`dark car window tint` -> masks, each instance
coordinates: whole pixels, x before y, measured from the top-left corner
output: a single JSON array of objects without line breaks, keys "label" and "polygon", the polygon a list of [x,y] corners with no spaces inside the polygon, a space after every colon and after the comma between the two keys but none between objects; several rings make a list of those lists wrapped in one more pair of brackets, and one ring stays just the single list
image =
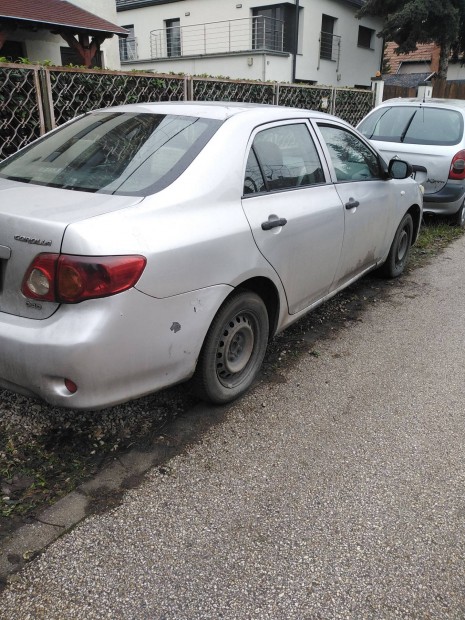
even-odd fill
[{"label": "dark car window tint", "polygon": [[326,125],[319,125],[319,127],[329,151],[332,162],[335,169],[336,175],[338,181],[353,181],[377,179],[381,177],[381,172],[379,160],[369,147],[360,140],[358,136],[349,131],[339,127]]},{"label": "dark car window tint", "polygon": [[263,177],[256,157],[252,148],[248,157],[246,168],[244,183],[243,193],[247,194],[260,192],[266,190],[264,183]]},{"label": "dark car window tint", "polygon": [[413,144],[444,145],[451,145],[458,144],[462,137],[464,128],[462,115],[458,111],[439,108],[417,106],[395,106],[379,108],[359,125],[359,129],[363,135],[369,139],[391,142],[401,142]]},{"label": "dark car window tint", "polygon": [[175,180],[193,160],[220,125],[220,121],[184,116],[143,113],[102,112],[87,115],[60,129],[15,155],[0,163],[0,176],[29,183],[76,190],[117,194],[146,195],[162,189]]},{"label": "dark car window tint", "polygon": [[253,145],[253,150],[260,163],[265,178],[266,188],[270,190],[284,189],[307,186],[325,182],[325,179],[320,159],[306,125],[300,123],[293,125],[284,125],[264,130],[256,135]]}]

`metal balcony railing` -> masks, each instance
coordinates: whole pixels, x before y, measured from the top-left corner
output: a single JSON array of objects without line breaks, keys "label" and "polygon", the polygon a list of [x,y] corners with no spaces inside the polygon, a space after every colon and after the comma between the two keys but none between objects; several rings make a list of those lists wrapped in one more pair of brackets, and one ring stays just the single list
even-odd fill
[{"label": "metal balcony railing", "polygon": [[137,52],[137,42],[136,38],[124,38],[126,39],[119,38],[119,52],[121,61],[128,61],[137,60],[138,57]]},{"label": "metal balcony railing", "polygon": [[151,53],[151,58],[155,59],[186,56],[230,53],[259,50],[277,52],[284,52],[284,22],[261,15],[255,17],[183,26],[175,26],[151,31],[150,35]]}]

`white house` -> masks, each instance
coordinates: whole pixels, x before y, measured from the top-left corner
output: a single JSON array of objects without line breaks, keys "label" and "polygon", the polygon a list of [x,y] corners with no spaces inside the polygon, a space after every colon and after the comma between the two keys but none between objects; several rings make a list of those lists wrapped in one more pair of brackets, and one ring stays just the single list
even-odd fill
[{"label": "white house", "polygon": [[294,0],[290,2],[259,0],[116,0],[118,24],[131,32],[129,38],[120,41],[121,69],[134,69],[230,77],[240,79],[314,83],[338,86],[370,86],[370,78],[380,70],[383,48],[382,40],[375,35],[383,26],[379,19],[371,17],[358,19],[354,16],[364,0]]}]

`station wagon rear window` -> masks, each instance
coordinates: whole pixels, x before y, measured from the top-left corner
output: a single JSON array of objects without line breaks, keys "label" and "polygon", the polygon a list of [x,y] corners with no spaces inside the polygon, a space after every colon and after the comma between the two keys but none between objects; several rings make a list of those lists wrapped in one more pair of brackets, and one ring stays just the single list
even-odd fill
[{"label": "station wagon rear window", "polygon": [[174,181],[188,166],[220,126],[221,121],[187,116],[140,113],[100,112],[86,115],[52,133],[4,161],[0,163],[0,177],[27,183],[81,191],[143,196],[159,191]]},{"label": "station wagon rear window", "polygon": [[363,121],[358,128],[365,137],[371,140],[411,144],[420,144],[445,146],[458,144],[461,140],[463,133],[463,117],[458,111],[431,107],[399,106],[391,107],[381,107]]}]

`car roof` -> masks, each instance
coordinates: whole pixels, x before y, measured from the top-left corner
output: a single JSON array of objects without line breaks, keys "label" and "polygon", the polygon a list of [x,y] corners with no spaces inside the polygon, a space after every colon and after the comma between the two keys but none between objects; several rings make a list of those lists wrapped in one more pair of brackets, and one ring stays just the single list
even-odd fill
[{"label": "car roof", "polygon": [[247,114],[251,116],[263,116],[263,120],[271,120],[290,119],[298,117],[325,119],[332,118],[341,121],[323,112],[301,108],[296,108],[266,104],[261,104],[237,102],[198,102],[152,102],[132,104],[99,109],[93,112],[102,112],[110,110],[116,112],[167,114],[177,114],[221,120],[225,120],[239,114]]},{"label": "car roof", "polygon": [[402,98],[397,98],[389,99],[382,102],[379,107],[387,105],[410,105],[414,106],[427,107],[429,106],[434,107],[459,108],[465,111],[465,100],[455,99],[434,98],[426,99],[426,100],[420,97]]}]

